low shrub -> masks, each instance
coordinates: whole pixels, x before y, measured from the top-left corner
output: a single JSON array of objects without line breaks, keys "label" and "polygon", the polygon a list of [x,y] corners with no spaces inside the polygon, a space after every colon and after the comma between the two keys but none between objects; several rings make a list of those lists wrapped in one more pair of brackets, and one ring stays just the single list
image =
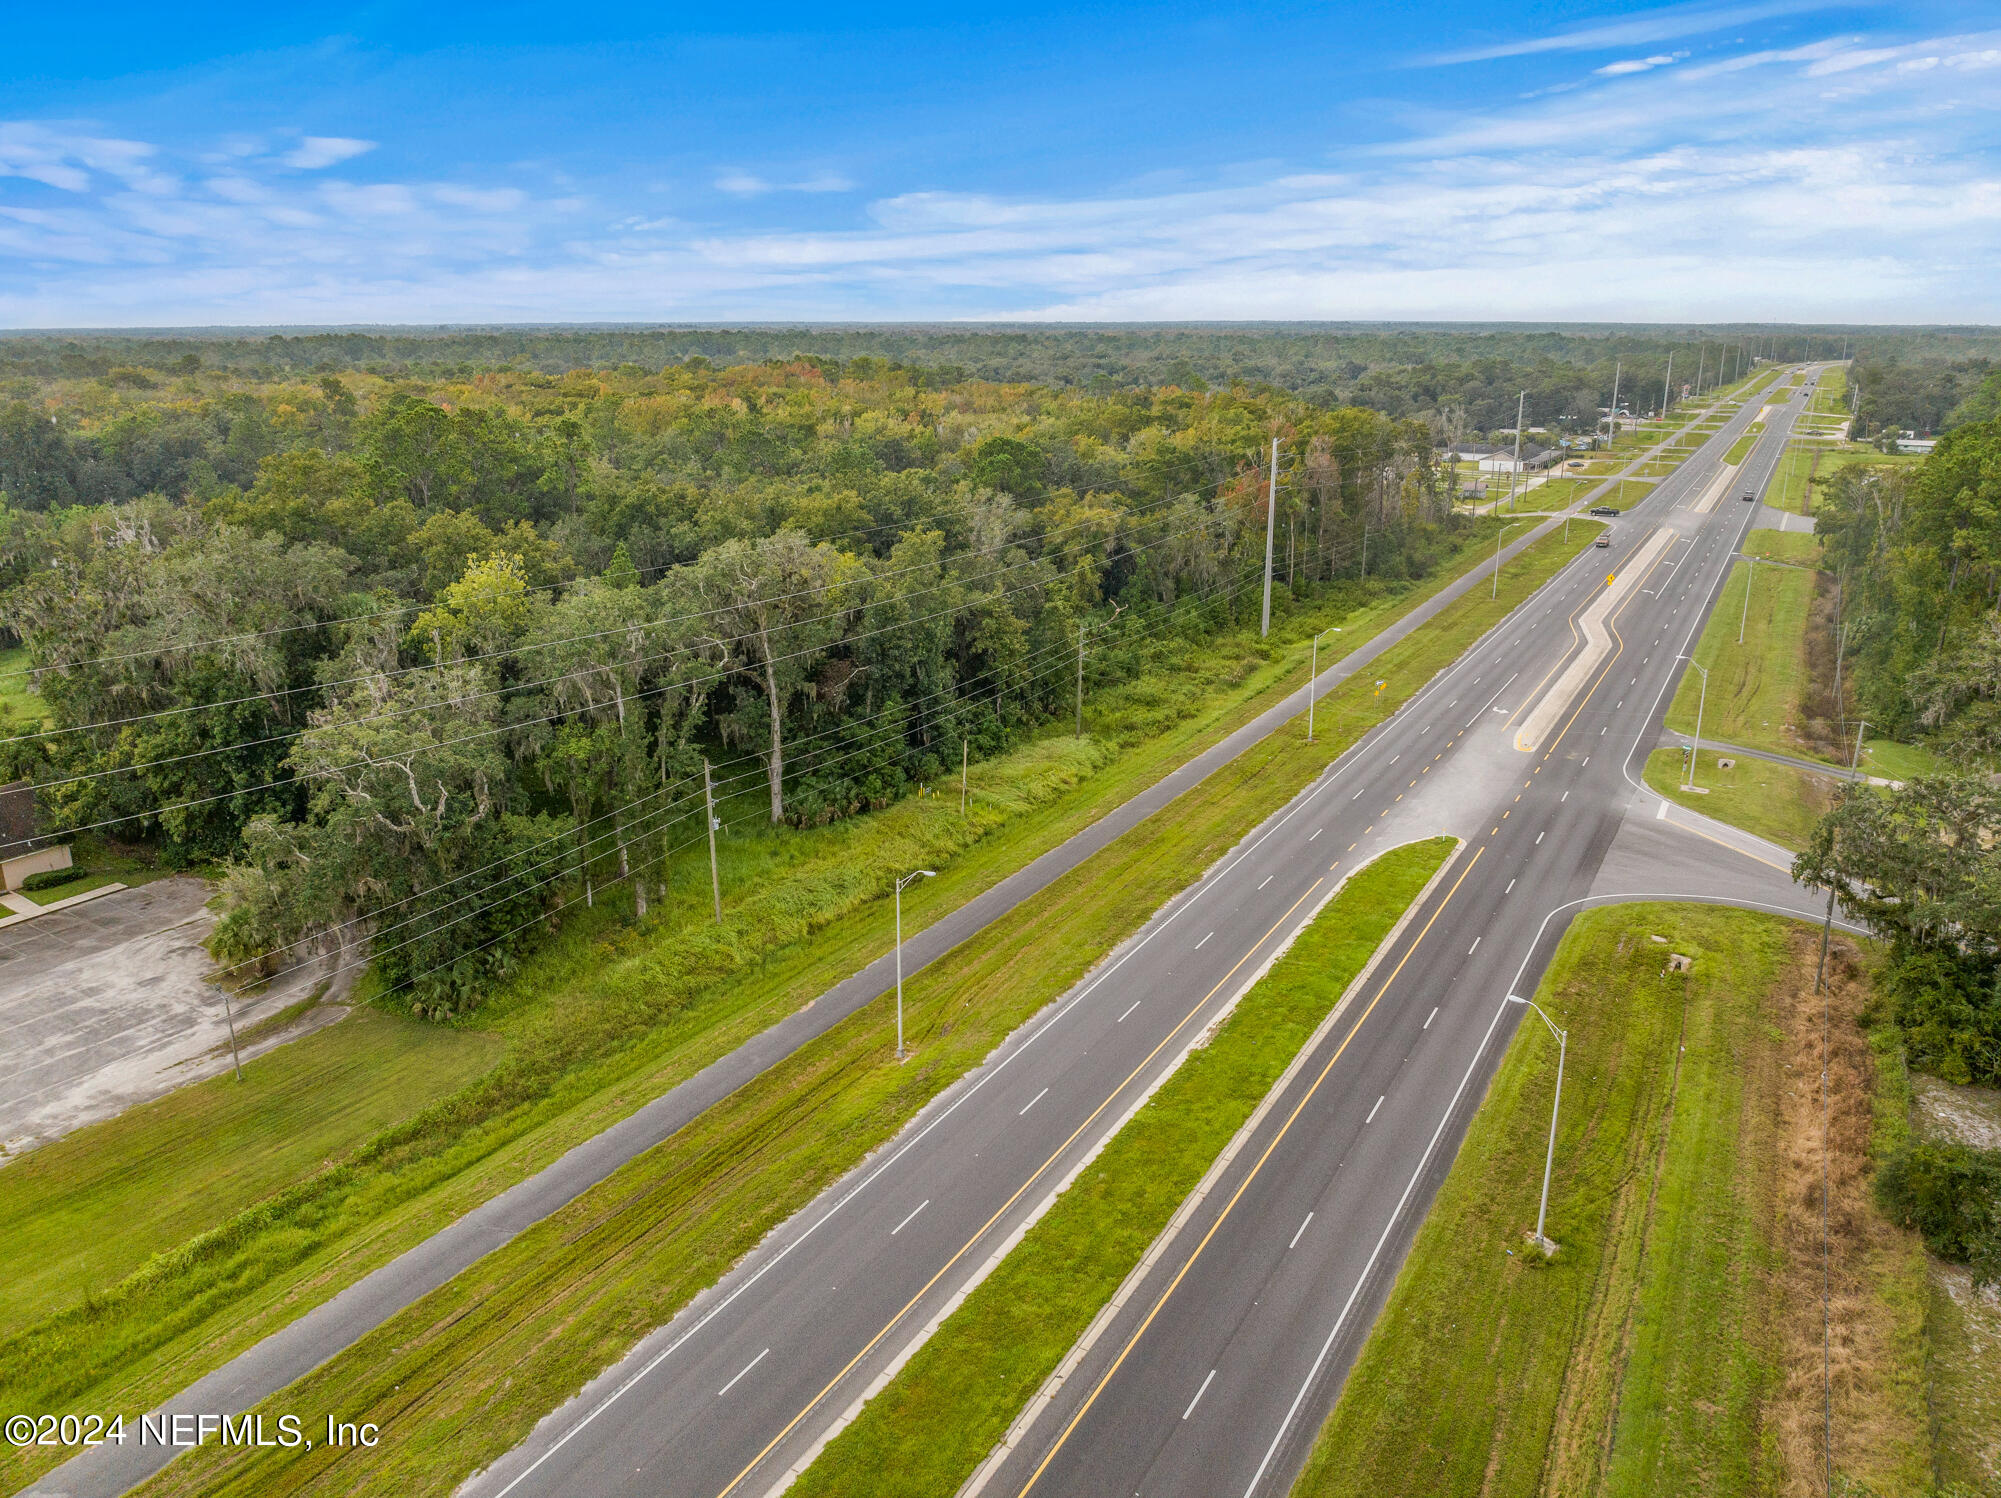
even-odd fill
[{"label": "low shrub", "polygon": [[2001,1281],[2001,1151],[1984,1150],[1956,1142],[1917,1140],[1903,1146],[1885,1160],[1876,1182],[1879,1201],[1890,1216],[1920,1232],[1931,1251],[1943,1258],[1971,1265],[1977,1287]]},{"label": "low shrub", "polygon": [[33,892],[60,886],[85,876],[90,871],[80,866],[40,872],[26,876],[19,887],[24,892]]}]

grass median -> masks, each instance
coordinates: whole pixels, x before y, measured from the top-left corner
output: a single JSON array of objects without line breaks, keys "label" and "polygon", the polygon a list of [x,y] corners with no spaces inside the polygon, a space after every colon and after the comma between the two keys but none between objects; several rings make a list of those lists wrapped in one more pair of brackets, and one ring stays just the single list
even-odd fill
[{"label": "grass median", "polygon": [[1702,748],[1697,775],[1698,791],[1683,790],[1687,756],[1682,748],[1669,747],[1655,750],[1648,758],[1644,772],[1646,784],[1675,803],[1753,833],[1794,851],[1804,848],[1817,822],[1832,806],[1837,781],[1833,773],[1821,774],[1752,757]]},{"label": "grass median", "polygon": [[1673,732],[1693,734],[1699,717],[1703,738],[1794,755],[1814,756],[1793,732],[1807,678],[1806,629],[1817,575],[1802,569],[1737,562],[1733,567],[1693,656],[1708,673],[1706,696],[1701,671],[1685,671],[1665,721]]},{"label": "grass median", "polygon": [[1749,532],[1740,550],[1748,556],[1810,568],[1817,568],[1823,553],[1823,546],[1818,536],[1811,532],[1785,531],[1769,528],[1758,528]]},{"label": "grass median", "polygon": [[[1916,1498],[1929,1491],[1929,1435],[1922,1380],[1923,1259],[1913,1236],[1886,1223],[1869,1199],[1872,1061],[1856,1016],[1868,994],[1851,952],[1837,950],[1827,1058],[1831,1100],[1823,1137],[1821,1000],[1812,992],[1818,931],[1774,916],[1702,906],[1640,905],[1586,911],[1568,933],[1536,998],[1570,1033],[1547,1228],[1560,1249],[1546,1261],[1525,1240],[1535,1222],[1557,1057],[1553,1040],[1532,1015],[1523,1021],[1297,1485],[1294,1498],[1375,1498],[1384,1493],[1607,1495],[1818,1492],[1822,1416],[1821,1139],[1828,1139],[1829,1279],[1837,1319],[1830,1354],[1836,1491]],[[1694,958],[1688,972],[1669,972],[1670,952]]]},{"label": "grass median", "polygon": [[[372,1419],[399,1436],[366,1456],[310,1453],[296,1459],[205,1451],[179,1462],[152,1485],[156,1492],[441,1492],[517,1443],[539,1418],[680,1307],[776,1226],[890,1136],[939,1090],[963,1073],[1321,771],[1341,750],[1412,695],[1591,540],[1590,526],[1577,527],[1566,546],[1555,534],[1503,569],[1500,599],[1474,588],[1322,701],[1311,747],[1295,725],[1263,741],[1176,802],[1174,814],[1141,824],[906,985],[906,1014],[921,1062],[900,1069],[883,1065],[892,1039],[891,1007],[881,999],[779,1064],[665,1143],[363,1339],[281,1396],[287,1412],[343,1410],[342,1419]],[[652,1075],[634,1084],[645,1097],[661,1090]],[[599,964],[599,982],[619,979],[620,966]],[[640,976],[660,981],[650,962]]]},{"label": "grass median", "polygon": [[1196,1052],[1123,1129],[1004,1261],[788,1491],[788,1498],[926,1498],[955,1491],[1001,1438],[1025,1401],[1056,1368],[1230,1140],[1263,1100],[1455,845],[1442,836],[1392,850],[1352,876],[1267,975],[1246,994],[1214,1039]]}]

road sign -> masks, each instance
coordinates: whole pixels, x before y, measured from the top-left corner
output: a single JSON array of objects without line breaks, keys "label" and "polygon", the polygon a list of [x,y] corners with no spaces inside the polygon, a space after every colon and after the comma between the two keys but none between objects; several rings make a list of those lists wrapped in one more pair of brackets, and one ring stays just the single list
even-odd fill
[{"label": "road sign", "polygon": [[1607,574],[1605,579],[1608,586],[1613,584],[1615,580],[1615,574]]}]

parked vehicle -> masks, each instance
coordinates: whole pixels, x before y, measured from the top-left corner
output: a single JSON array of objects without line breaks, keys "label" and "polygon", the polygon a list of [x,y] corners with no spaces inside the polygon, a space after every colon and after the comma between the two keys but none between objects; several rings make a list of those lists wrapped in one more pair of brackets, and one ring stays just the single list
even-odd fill
[{"label": "parked vehicle", "polygon": [[1621,513],[1618,508],[1608,505],[1600,505],[1592,509],[1590,513],[1595,516],[1616,517]]}]

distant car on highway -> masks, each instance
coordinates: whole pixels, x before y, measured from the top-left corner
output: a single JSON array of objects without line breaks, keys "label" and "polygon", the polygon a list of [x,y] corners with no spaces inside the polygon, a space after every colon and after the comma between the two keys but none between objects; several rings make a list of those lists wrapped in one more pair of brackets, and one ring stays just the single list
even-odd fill
[{"label": "distant car on highway", "polygon": [[1590,512],[1593,516],[1616,517],[1621,513],[1618,508],[1608,505],[1602,505],[1593,508]]},{"label": "distant car on highway", "polygon": [[1610,535],[1601,535],[1599,539],[1594,543],[1597,548],[1609,548],[1611,544]]},{"label": "distant car on highway", "polygon": [[1740,496],[1741,502],[1755,502],[1757,495],[1751,491],[1746,491]]}]

